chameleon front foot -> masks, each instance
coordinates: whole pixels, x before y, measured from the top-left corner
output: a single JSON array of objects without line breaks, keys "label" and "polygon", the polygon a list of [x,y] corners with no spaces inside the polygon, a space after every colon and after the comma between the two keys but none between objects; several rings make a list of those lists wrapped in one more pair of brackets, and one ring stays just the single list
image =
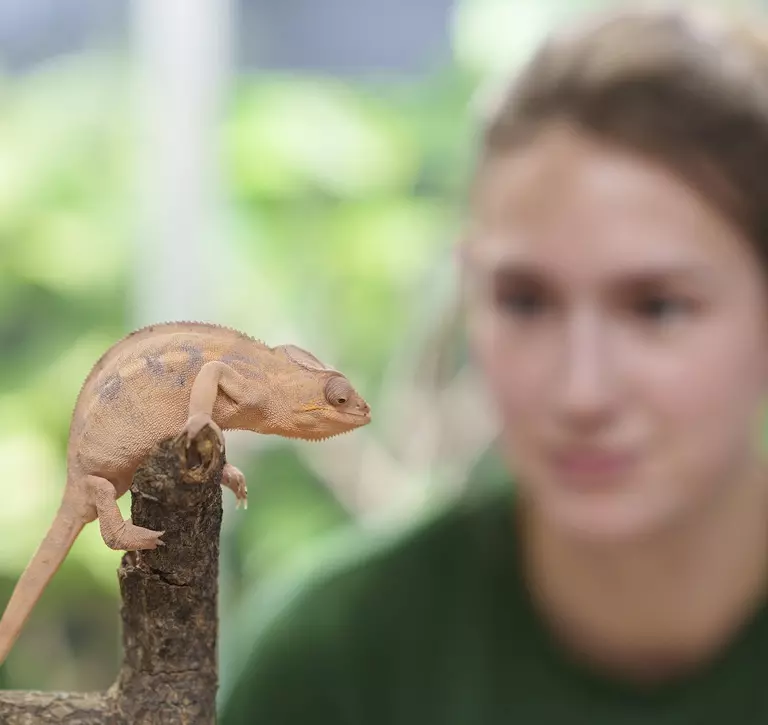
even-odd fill
[{"label": "chameleon front foot", "polygon": [[221,451],[223,451],[225,446],[224,436],[222,430],[213,420],[210,415],[203,413],[195,413],[189,417],[182,431],[182,436],[186,436],[186,445],[188,449],[192,442],[202,429],[208,426],[213,430],[216,435],[219,445]]},{"label": "chameleon front foot", "polygon": [[247,487],[244,474],[236,467],[230,463],[226,463],[223,468],[222,473],[222,479],[221,484],[233,491],[237,499],[236,507],[239,508],[242,502],[245,509],[247,509]]}]

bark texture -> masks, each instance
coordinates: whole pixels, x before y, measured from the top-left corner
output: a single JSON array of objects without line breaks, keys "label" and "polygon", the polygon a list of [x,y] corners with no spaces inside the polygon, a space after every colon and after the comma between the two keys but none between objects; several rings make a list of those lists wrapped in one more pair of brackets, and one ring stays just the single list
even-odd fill
[{"label": "bark texture", "polygon": [[170,439],[158,445],[133,477],[131,519],[137,525],[164,531],[166,546],[150,551],[126,552],[117,571],[122,600],[123,662],[117,678],[110,690],[102,693],[59,693],[0,691],[0,725],[25,725],[53,723],[72,725],[214,725],[217,686],[218,582],[219,542],[222,514],[221,472],[224,462],[212,429],[205,427],[187,450],[184,439]]}]

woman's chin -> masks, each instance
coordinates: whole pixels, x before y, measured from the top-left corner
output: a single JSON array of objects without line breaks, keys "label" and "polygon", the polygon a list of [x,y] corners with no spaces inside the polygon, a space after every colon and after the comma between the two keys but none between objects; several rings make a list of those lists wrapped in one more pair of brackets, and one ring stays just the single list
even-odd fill
[{"label": "woman's chin", "polygon": [[632,542],[656,535],[673,523],[682,513],[671,499],[658,490],[656,497],[639,482],[630,481],[618,486],[589,489],[552,484],[538,487],[535,494],[528,496],[532,509],[541,522],[557,530],[561,536],[577,540],[610,543]]}]

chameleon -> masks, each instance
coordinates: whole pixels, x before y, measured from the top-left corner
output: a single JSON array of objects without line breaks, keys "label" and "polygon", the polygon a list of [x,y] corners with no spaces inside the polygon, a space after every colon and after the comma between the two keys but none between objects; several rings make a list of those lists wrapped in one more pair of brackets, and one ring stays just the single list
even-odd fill
[{"label": "chameleon", "polygon": [[[109,347],[89,371],[76,398],[70,424],[66,458],[66,483],[59,508],[46,534],[17,583],[0,621],[0,665],[4,662],[43,591],[64,560],[85,525],[97,520],[104,543],[115,550],[146,550],[164,546],[163,531],[150,530],[123,519],[116,501],[130,489],[134,472],[156,443],[177,435],[188,445],[206,425],[211,427],[223,452],[223,431],[236,429],[317,442],[369,424],[372,410],[343,373],[323,363],[311,353],[291,343],[272,347],[240,330],[208,322],[180,321],[149,325],[133,331]],[[238,507],[247,503],[247,487],[243,472],[227,461],[222,470],[222,484],[234,493]]]}]

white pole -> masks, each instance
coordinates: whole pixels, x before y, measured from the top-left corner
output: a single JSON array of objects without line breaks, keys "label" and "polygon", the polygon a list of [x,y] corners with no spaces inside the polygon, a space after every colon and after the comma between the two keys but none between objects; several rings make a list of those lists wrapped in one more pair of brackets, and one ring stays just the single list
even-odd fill
[{"label": "white pole", "polygon": [[230,68],[230,0],[134,0],[134,43],[136,70],[135,203],[135,275],[133,312],[136,325],[168,319],[210,319],[215,316],[215,252],[221,236],[222,207],[218,153],[220,122],[223,116]]}]

